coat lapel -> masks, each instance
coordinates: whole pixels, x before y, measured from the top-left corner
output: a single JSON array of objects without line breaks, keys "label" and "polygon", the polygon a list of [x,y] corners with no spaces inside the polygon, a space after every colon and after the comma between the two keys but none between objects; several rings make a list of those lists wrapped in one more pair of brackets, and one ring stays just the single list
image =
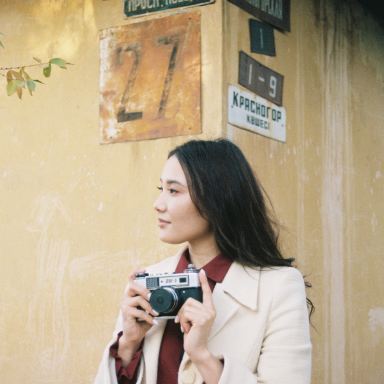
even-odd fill
[{"label": "coat lapel", "polygon": [[259,269],[255,269],[244,267],[234,261],[228,271],[222,283],[217,283],[212,296],[216,312],[216,317],[211,330],[209,340],[216,336],[225,325],[242,305],[247,307],[253,310],[257,310],[257,305],[259,278],[260,273]]},{"label": "coat lapel", "polygon": [[[256,312],[258,303],[258,292],[260,273],[259,269],[244,267],[234,261],[228,271],[222,283],[217,283],[214,289],[212,296],[216,312],[216,317],[211,329],[210,335],[208,341],[208,347],[218,337],[220,337],[220,332],[242,306],[245,306]],[[179,368],[179,375],[191,362],[188,355],[184,353],[182,361]],[[201,384],[203,381],[197,371],[197,376],[193,384]]]},{"label": "coat lapel", "polygon": [[159,320],[159,325],[153,326],[149,332],[147,333],[143,349],[145,377],[145,384],[156,384],[157,380],[158,360],[152,357],[159,356],[160,347],[162,338],[165,328],[166,324],[166,320]]},{"label": "coat lapel", "polygon": [[233,298],[224,291],[222,284],[216,284],[212,297],[214,304],[216,312],[216,317],[212,326],[209,338],[210,341],[222,328],[231,318],[237,311],[240,305],[237,301],[233,300]]}]

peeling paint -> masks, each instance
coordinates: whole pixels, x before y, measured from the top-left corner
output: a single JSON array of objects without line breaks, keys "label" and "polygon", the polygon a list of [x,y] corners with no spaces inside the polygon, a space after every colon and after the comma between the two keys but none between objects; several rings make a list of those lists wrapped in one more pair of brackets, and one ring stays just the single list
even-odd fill
[{"label": "peeling paint", "polygon": [[59,375],[63,369],[65,360],[67,359],[70,346],[68,311],[64,283],[70,252],[70,244],[68,240],[58,238],[52,229],[56,223],[64,220],[64,224],[69,222],[70,218],[58,195],[44,195],[37,199],[36,205],[32,213],[31,223],[27,229],[32,232],[38,233],[38,239],[36,251],[37,263],[35,274],[35,282],[30,293],[29,315],[26,327],[34,342],[33,346],[37,363],[37,371],[43,374],[42,383],[48,382]]},{"label": "peeling paint", "polygon": [[372,333],[376,333],[379,330],[384,330],[384,307],[375,307],[377,308],[372,308],[370,309],[368,314],[369,326]]},{"label": "peeling paint", "polygon": [[372,232],[375,232],[377,228],[378,224],[378,219],[376,213],[373,213],[371,217],[371,226]]},{"label": "peeling paint", "polygon": [[325,382],[344,384],[346,379],[345,372],[345,352],[346,348],[345,319],[345,282],[344,269],[345,255],[348,250],[345,237],[343,235],[346,225],[344,221],[345,213],[345,207],[348,202],[349,180],[345,172],[345,168],[350,168],[351,155],[350,91],[348,78],[349,74],[349,42],[347,38],[348,22],[348,12],[341,12],[337,6],[330,6],[323,2],[323,17],[329,21],[329,28],[323,29],[323,53],[324,103],[323,107],[324,113],[323,157],[322,218],[323,223],[324,277],[325,296],[329,298],[328,305],[325,309],[326,322],[330,325],[325,336],[325,356],[326,371]]}]

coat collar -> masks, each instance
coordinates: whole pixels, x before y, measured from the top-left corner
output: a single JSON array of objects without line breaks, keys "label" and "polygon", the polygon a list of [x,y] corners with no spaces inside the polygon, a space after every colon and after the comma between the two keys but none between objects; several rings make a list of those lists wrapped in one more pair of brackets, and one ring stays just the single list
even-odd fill
[{"label": "coat collar", "polygon": [[258,300],[258,293],[260,274],[260,268],[255,268],[245,267],[236,262],[233,262],[226,276],[221,284],[224,292],[230,295],[230,296],[241,304],[253,310],[257,310]]}]

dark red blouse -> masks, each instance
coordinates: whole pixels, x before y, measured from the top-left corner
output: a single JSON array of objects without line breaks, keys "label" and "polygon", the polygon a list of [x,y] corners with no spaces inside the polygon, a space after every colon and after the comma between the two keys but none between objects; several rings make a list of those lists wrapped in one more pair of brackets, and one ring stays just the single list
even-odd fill
[{"label": "dark red blouse", "polygon": [[[180,325],[174,323],[173,319],[167,321],[160,348],[159,356],[157,382],[159,384],[177,384],[178,369],[184,352],[183,347],[183,334],[180,329]],[[110,351],[111,356],[115,358],[116,366],[116,372],[119,384],[134,384],[136,381],[137,372],[142,352],[142,345],[138,350],[127,367],[122,367],[122,363],[117,353],[118,347],[118,341],[122,333],[119,333],[117,341],[111,346]],[[203,267],[207,275],[209,284],[212,292],[216,283],[222,282],[226,274],[232,263],[230,259],[219,254]],[[183,272],[190,262],[189,252],[186,250],[181,257],[175,271],[177,273]]]}]

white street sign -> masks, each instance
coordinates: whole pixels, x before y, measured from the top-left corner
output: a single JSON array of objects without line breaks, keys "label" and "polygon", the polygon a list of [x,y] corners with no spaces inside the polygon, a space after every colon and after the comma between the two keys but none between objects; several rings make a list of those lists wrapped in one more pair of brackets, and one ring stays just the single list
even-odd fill
[{"label": "white street sign", "polygon": [[262,135],[284,142],[286,141],[286,113],[284,107],[280,107],[259,96],[249,92],[241,90],[231,84],[228,89],[228,121],[229,123]]}]

